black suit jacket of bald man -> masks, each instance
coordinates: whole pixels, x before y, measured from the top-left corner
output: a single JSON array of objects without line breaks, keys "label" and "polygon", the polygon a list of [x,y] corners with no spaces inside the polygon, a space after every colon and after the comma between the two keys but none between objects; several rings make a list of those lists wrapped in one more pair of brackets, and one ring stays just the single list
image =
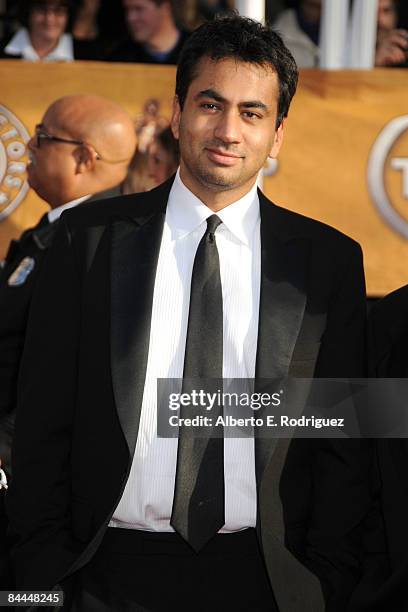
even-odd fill
[{"label": "black suit jacket of bald man", "polygon": [[[11,476],[11,449],[13,436],[17,398],[17,380],[24,343],[29,310],[34,289],[45,254],[52,244],[58,225],[58,219],[49,224],[46,213],[36,226],[25,231],[18,240],[11,240],[3,266],[0,270],[0,457],[2,466],[9,481]],[[0,491],[0,587],[11,588],[12,582],[8,567],[6,531],[7,521],[4,506],[5,491]],[[13,275],[30,260],[30,272],[26,275],[20,276],[20,282],[12,282]],[[102,199],[105,194],[101,192],[90,197],[87,202]],[[117,194],[121,193],[117,186]]]},{"label": "black suit jacket of bald man", "polygon": [[[112,199],[65,213],[42,271],[33,300],[23,360],[13,464],[14,478],[9,494],[9,511],[16,542],[14,550],[18,588],[51,588],[84,565],[95,553],[125,487],[136,444],[148,352],[154,280],[171,180],[150,192]],[[329,611],[344,612],[362,576],[361,528],[371,504],[368,474],[373,459],[369,443],[359,440],[260,440],[256,440],[256,473],[259,496],[258,534],[281,612],[322,612],[324,608],[321,583]],[[261,287],[256,372],[258,378],[279,378],[283,376],[358,377],[365,375],[365,294],[361,250],[356,243],[332,228],[276,206],[259,191],[261,220]]]},{"label": "black suit jacket of bald man", "polygon": [[[17,398],[17,380],[24,343],[29,311],[34,288],[37,281],[43,260],[54,239],[58,226],[58,219],[50,223],[46,213],[36,226],[25,231],[18,240],[11,240],[4,262],[4,266],[0,269],[0,456],[3,468],[9,478],[11,474],[10,456]],[[120,194],[119,186],[105,192],[101,192],[90,197],[84,204],[87,205],[93,201]],[[16,276],[16,272],[22,269],[28,260],[32,263],[27,274],[20,275],[20,280]]]}]

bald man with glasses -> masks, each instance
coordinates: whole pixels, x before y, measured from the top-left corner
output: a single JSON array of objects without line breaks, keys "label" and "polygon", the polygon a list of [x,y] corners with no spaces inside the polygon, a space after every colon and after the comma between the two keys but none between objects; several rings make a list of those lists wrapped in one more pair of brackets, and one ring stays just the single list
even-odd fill
[{"label": "bald man with glasses", "polygon": [[[41,123],[36,126],[35,133],[28,145],[31,164],[27,168],[29,185],[39,196],[49,204],[50,209],[35,227],[24,232],[19,241],[12,241],[0,272],[0,460],[6,475],[10,477],[10,450],[13,431],[17,389],[17,378],[31,299],[42,261],[53,240],[61,213],[66,209],[98,199],[100,193],[115,187],[123,181],[136,146],[136,138],[132,120],[128,114],[114,102],[97,96],[76,95],[60,98],[48,108]],[[2,572],[0,559],[0,587]],[[3,511],[0,504],[0,518]]]},{"label": "bald man with glasses", "polygon": [[9,433],[8,420],[15,407],[18,368],[23,344],[28,311],[32,293],[42,260],[53,239],[61,213],[68,208],[99,199],[98,194],[119,185],[125,177],[136,146],[136,137],[131,117],[113,101],[98,96],[76,95],[60,98],[48,108],[41,123],[36,126],[34,135],[28,143],[30,162],[27,169],[29,186],[51,207],[37,226],[25,232],[19,241],[12,241],[0,275],[0,455],[3,459],[3,467],[9,471]]}]

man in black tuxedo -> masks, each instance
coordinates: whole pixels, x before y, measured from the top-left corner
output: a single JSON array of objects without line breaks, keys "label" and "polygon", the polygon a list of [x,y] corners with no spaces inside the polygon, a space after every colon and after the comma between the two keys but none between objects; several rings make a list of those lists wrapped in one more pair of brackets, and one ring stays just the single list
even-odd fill
[{"label": "man in black tuxedo", "polygon": [[[377,441],[377,450],[378,468],[381,485],[381,505],[385,523],[385,531],[390,560],[391,578],[383,585],[381,599],[378,597],[378,604],[397,612],[405,612],[408,606],[408,598],[406,592],[406,586],[408,574],[408,527],[406,518],[408,509],[408,476],[407,471],[408,447],[406,438],[385,438]],[[379,378],[408,379],[408,362],[406,356],[406,350],[408,339],[408,284],[378,301],[371,309],[369,320],[369,344],[370,376]],[[405,384],[396,389],[399,397],[405,392]],[[388,405],[383,408],[389,412],[393,407]],[[394,385],[400,385],[397,380]]]},{"label": "man in black tuxedo", "polygon": [[365,374],[364,322],[365,296],[361,250],[355,242],[330,227],[274,205],[256,187],[257,176],[268,157],[276,157],[282,143],[284,122],[297,82],[297,66],[279,36],[268,27],[235,15],[203,25],[191,35],[178,66],[172,128],[180,143],[181,161],[176,177],[148,193],[118,198],[65,213],[37,286],[23,360],[14,455],[14,479],[9,495],[9,508],[15,540],[14,554],[18,588],[63,588],[77,610],[279,610],[283,612],[345,612],[362,577],[361,528],[371,503],[368,478],[372,458],[369,446],[360,440],[269,440],[264,438],[191,440],[186,427],[180,427],[179,440],[159,438],[156,433],[156,382],[158,378],[206,378],[359,377]]}]

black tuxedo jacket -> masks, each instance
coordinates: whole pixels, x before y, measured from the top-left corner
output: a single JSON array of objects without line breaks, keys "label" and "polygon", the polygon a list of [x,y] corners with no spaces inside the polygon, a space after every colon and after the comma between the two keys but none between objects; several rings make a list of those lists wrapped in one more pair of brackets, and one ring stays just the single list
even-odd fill
[{"label": "black tuxedo jacket", "polygon": [[[30,306],[34,290],[44,258],[53,241],[58,225],[58,219],[50,223],[45,214],[36,226],[25,231],[18,240],[11,240],[4,263],[4,267],[0,269],[0,456],[3,468],[11,476],[10,456],[11,442],[13,434],[17,396],[17,380],[23,349]],[[31,258],[34,267],[21,284],[9,283],[12,276],[26,258]],[[91,201],[105,199],[105,191],[94,195],[81,205],[88,205]],[[38,355],[42,351],[38,347]],[[48,381],[43,381],[45,387]]]},{"label": "black tuxedo jacket", "polygon": [[[156,268],[170,185],[170,181],[148,193],[121,197],[69,211],[61,217],[57,236],[42,268],[32,305],[22,367],[13,464],[14,476],[8,498],[10,519],[15,539],[14,555],[18,588],[50,588],[83,566],[96,550],[122,494],[129,472],[137,437],[148,351],[152,302]],[[321,586],[330,612],[344,612],[362,574],[361,528],[371,503],[367,474],[372,460],[370,445],[360,440],[296,440],[256,440],[256,470],[259,498],[258,531],[276,598],[282,612],[321,612],[324,608]],[[359,377],[365,374],[364,322],[365,318],[365,296],[361,251],[357,244],[330,227],[275,206],[260,193],[261,227],[261,290],[256,372],[258,378],[278,378],[282,376]]]},{"label": "black tuxedo jacket", "polygon": [[[405,612],[408,608],[408,598],[406,586],[408,578],[408,444],[407,438],[392,438],[377,441],[377,455],[378,467],[381,484],[381,500],[385,523],[385,531],[391,566],[392,575],[383,589],[382,599],[394,612]],[[375,304],[370,313],[369,340],[370,376],[384,378],[408,378],[408,285],[395,291]]]}]

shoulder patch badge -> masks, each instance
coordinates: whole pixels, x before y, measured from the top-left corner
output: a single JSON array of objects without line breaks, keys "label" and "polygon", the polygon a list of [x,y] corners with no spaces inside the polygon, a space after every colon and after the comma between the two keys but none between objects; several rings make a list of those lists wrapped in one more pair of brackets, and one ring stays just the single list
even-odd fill
[{"label": "shoulder patch badge", "polygon": [[25,257],[13,272],[8,279],[8,285],[14,287],[23,285],[29,275],[33,270],[35,266],[35,260],[31,257]]}]

